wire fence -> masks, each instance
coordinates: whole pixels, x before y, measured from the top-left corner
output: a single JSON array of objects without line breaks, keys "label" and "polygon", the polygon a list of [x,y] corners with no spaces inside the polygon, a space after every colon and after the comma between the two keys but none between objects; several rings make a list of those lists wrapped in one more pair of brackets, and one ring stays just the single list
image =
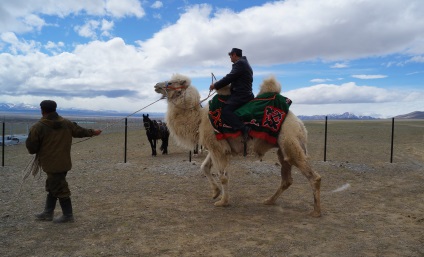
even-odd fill
[{"label": "wire fence", "polygon": [[[66,117],[71,121],[76,123],[82,127],[89,129],[98,129],[102,130],[102,134],[126,134],[129,132],[139,132],[144,131],[144,128],[142,118],[138,117],[129,118],[109,117]],[[2,166],[4,166],[6,161],[5,158],[11,159],[15,158],[12,150],[12,146],[25,144],[27,138],[31,127],[38,121],[38,119],[32,118],[20,118],[18,119],[11,119],[8,121],[4,120],[2,123],[2,128],[0,136],[0,144],[2,151]],[[79,143],[81,141],[86,140],[75,138],[73,144]],[[8,151],[12,153],[7,156]]]},{"label": "wire fence", "polygon": [[[424,120],[399,120],[392,119],[388,120],[335,120],[303,121],[308,131],[308,154],[311,160],[324,161],[336,161],[362,163],[389,162],[424,162]],[[139,140],[140,135],[145,135],[142,118],[137,117],[121,119],[123,118],[88,117],[84,118],[76,118],[70,119],[83,127],[103,130],[102,134],[122,134],[122,143],[125,147],[124,161],[126,162],[126,149],[127,141],[135,141],[135,137]],[[2,133],[5,137],[2,146],[2,167],[5,162],[5,155],[14,144],[24,144],[30,128],[37,120],[18,120],[4,121]],[[10,142],[7,146],[7,138],[12,136],[18,138],[19,142]],[[12,154],[7,158],[13,158]]]}]

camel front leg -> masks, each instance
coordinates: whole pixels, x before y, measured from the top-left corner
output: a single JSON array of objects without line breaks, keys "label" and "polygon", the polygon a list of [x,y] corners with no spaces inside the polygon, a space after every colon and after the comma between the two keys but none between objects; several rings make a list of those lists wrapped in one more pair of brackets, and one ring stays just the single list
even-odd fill
[{"label": "camel front leg", "polygon": [[215,206],[220,207],[225,207],[229,205],[229,201],[228,184],[229,180],[227,172],[224,169],[219,171],[219,176],[222,187],[222,195],[220,200],[214,203]]},{"label": "camel front leg", "polygon": [[274,205],[279,196],[287,189],[292,185],[293,181],[291,171],[292,165],[286,161],[285,162],[284,157],[280,149],[277,153],[280,162],[282,166],[281,167],[281,182],[279,187],[275,193],[269,198],[264,201],[264,204],[269,205]]},{"label": "camel front leg", "polygon": [[221,191],[218,185],[215,180],[211,174],[211,172],[212,162],[210,152],[206,157],[201,166],[201,169],[207,178],[211,186],[213,192],[212,196],[214,200],[215,199],[219,196]]},{"label": "camel front leg", "polygon": [[224,207],[229,205],[228,183],[229,180],[227,172],[225,170],[228,164],[230,156],[229,156],[224,153],[218,153],[218,154],[211,152],[210,157],[214,167],[218,170],[220,182],[221,182],[221,188],[222,190],[221,199],[214,204],[215,206],[220,207]]}]

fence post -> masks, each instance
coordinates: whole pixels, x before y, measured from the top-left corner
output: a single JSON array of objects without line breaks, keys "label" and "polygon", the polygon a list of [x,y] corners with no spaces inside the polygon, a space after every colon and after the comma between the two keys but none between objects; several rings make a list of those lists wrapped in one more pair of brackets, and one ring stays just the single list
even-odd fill
[{"label": "fence post", "polygon": [[390,163],[392,163],[393,159],[393,153],[394,137],[394,118],[392,118],[392,126],[391,141],[391,152],[390,159]]},{"label": "fence post", "polygon": [[327,115],[325,118],[325,135],[324,150],[324,162],[326,162],[326,158],[327,142]]},{"label": "fence post", "polygon": [[124,149],[124,163],[126,163],[127,159],[127,118],[125,118],[125,141],[124,146],[125,144]]},{"label": "fence post", "polygon": [[4,160],[5,150],[4,152],[5,148],[5,122],[3,122],[2,125],[2,167],[4,167]]}]

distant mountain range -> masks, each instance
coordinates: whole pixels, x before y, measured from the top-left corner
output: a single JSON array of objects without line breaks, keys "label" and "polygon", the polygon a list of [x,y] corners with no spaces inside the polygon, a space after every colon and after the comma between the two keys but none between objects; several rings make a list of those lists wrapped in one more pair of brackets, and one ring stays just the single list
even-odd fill
[{"label": "distant mountain range", "polygon": [[[91,110],[77,109],[72,108],[70,109],[59,109],[57,110],[60,115],[67,116],[95,116],[118,117],[123,117],[132,113],[127,113],[110,110],[101,110],[95,111]],[[0,103],[0,113],[7,114],[13,114],[33,116],[34,115],[40,116],[41,115],[39,106],[34,106],[23,104],[4,104]],[[149,113],[150,116],[154,118],[160,117],[164,117],[164,113]],[[142,116],[143,112],[141,112],[131,116],[139,117]]]},{"label": "distant mountain range", "polygon": [[379,119],[374,117],[368,116],[357,116],[354,114],[347,112],[346,112],[342,114],[338,114],[318,115],[314,115],[310,116],[298,115],[299,119],[304,120],[325,120],[326,116],[328,120],[374,120]]},{"label": "distant mountain range", "polygon": [[399,119],[424,119],[424,112],[420,111],[414,111],[416,112],[412,112],[407,114],[395,116],[394,118]]},{"label": "distant mountain range", "polygon": [[[90,110],[74,109],[58,109],[58,111],[61,115],[78,116],[97,116],[118,117],[122,117],[131,113],[125,113],[109,110],[94,111]],[[25,104],[5,104],[0,103],[0,113],[9,114],[32,115],[40,115],[40,110],[38,106],[33,106]],[[315,115],[310,116],[300,115],[297,116],[302,120],[325,120],[326,115],[329,120],[373,120],[380,119],[370,116],[358,116],[348,112],[341,114]],[[424,119],[424,112],[420,111],[416,111],[407,114],[395,116],[394,118],[399,119]],[[166,115],[163,113],[149,113],[150,116],[154,118],[161,118]],[[140,112],[133,116],[139,117],[143,114]]]}]

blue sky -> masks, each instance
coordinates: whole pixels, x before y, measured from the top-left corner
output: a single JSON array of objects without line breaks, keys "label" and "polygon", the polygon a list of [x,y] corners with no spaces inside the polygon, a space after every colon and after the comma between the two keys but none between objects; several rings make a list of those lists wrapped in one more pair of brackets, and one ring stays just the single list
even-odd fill
[{"label": "blue sky", "polygon": [[[316,0],[248,1],[243,0],[209,1],[79,0],[0,0],[0,103],[37,105],[44,99],[56,100],[60,108],[75,108],[97,110],[114,110],[130,114],[160,98],[152,88],[157,82],[167,80],[176,72],[189,76],[203,98],[207,96],[212,72],[219,79],[230,71],[231,63],[227,54],[232,47],[242,48],[254,71],[254,93],[258,92],[261,81],[268,76],[275,76],[282,85],[282,94],[294,100],[290,110],[299,115],[327,114],[349,112],[359,115],[370,115],[386,118],[415,111],[424,111],[424,0]],[[166,112],[166,101],[160,101],[143,112]]]}]

